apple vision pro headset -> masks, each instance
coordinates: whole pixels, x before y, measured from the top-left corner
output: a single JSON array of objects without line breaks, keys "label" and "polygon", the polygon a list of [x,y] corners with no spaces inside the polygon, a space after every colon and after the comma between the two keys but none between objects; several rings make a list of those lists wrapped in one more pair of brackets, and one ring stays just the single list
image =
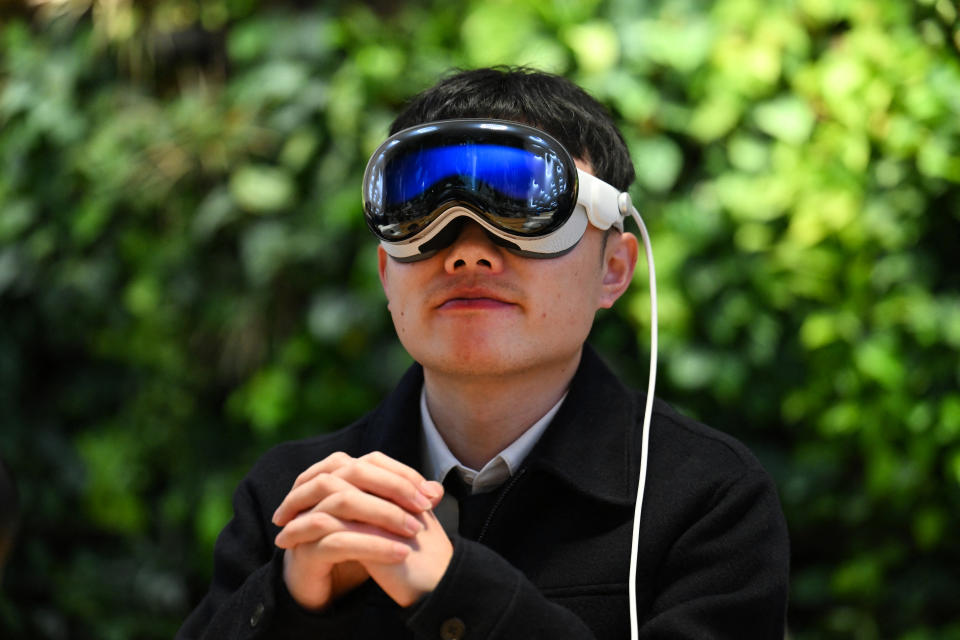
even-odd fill
[{"label": "apple vision pro headset", "polygon": [[410,262],[428,258],[457,239],[465,218],[480,224],[492,241],[514,253],[531,258],[551,258],[565,254],[576,246],[589,224],[603,231],[613,226],[623,231],[623,220],[631,215],[639,227],[648,263],[651,309],[651,334],[649,378],[642,433],[641,463],[632,535],[629,586],[631,637],[637,639],[636,578],[639,525],[646,478],[649,431],[656,378],[657,346],[657,302],[654,264],[648,232],[628,194],[577,168],[572,156],[556,139],[539,129],[507,121],[484,119],[460,119],[431,122],[409,128],[392,135],[374,152],[367,166],[363,182],[364,221],[380,240],[382,248],[397,261]]}]

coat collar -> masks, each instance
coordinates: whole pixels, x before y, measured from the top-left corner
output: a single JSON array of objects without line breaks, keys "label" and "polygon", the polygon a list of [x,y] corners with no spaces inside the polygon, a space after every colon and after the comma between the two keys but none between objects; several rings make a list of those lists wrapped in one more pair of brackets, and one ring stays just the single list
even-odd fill
[{"label": "coat collar", "polygon": [[619,504],[632,504],[635,499],[639,469],[637,414],[634,395],[625,387],[589,345],[585,344],[580,364],[571,382],[569,393],[555,418],[529,456],[527,462],[531,468],[539,468],[554,475],[571,488],[603,501]]},{"label": "coat collar", "polygon": [[[631,504],[635,499],[639,469],[637,403],[633,394],[625,388],[590,346],[585,344],[580,364],[571,382],[568,396],[550,425],[527,457],[524,466],[548,473],[570,488],[600,500],[617,504]],[[363,435],[363,448],[370,451],[379,450],[415,468],[421,468],[419,396],[423,383],[423,369],[415,363],[406,372],[394,390],[370,416]]]}]

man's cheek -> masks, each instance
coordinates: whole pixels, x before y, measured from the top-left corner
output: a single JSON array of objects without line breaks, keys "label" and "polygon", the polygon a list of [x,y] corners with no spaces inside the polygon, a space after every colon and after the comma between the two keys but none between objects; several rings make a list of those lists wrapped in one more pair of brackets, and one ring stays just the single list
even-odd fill
[{"label": "man's cheek", "polygon": [[393,323],[398,336],[402,338],[405,335],[406,331],[405,321],[406,313],[403,308],[402,308],[397,305],[390,308]]}]

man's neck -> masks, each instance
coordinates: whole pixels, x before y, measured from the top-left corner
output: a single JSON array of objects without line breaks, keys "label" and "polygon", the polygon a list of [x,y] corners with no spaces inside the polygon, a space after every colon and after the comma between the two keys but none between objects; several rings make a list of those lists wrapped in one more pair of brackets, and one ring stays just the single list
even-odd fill
[{"label": "man's neck", "polygon": [[526,371],[508,375],[484,376],[452,376],[425,368],[424,379],[428,407],[434,423],[450,450],[459,461],[470,468],[479,469],[519,437],[557,403],[566,391],[579,363],[582,353],[578,352],[573,360],[538,371]]}]

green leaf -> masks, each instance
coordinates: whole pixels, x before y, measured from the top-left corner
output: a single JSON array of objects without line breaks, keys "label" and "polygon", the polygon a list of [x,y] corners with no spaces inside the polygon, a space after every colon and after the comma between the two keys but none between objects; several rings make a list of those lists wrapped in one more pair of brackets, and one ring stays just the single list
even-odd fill
[{"label": "green leaf", "polygon": [[152,315],[160,305],[162,298],[162,292],[159,282],[150,274],[145,274],[130,283],[125,292],[124,301],[128,310],[135,315],[142,316]]},{"label": "green leaf", "polygon": [[686,349],[674,354],[668,362],[667,367],[671,380],[681,388],[690,389],[696,389],[704,387],[711,383],[719,372],[719,362],[715,355],[703,350]]},{"label": "green leaf", "polygon": [[936,547],[943,539],[948,523],[948,519],[942,510],[934,508],[926,508],[917,513],[913,520],[912,525],[914,538],[919,548],[927,550]]},{"label": "green leaf", "polygon": [[754,110],[754,117],[758,126],[761,130],[778,139],[794,144],[802,143],[808,139],[812,130],[815,121],[813,111],[804,100],[793,96],[784,96],[757,106]]},{"label": "green leaf", "polygon": [[679,146],[669,138],[664,136],[638,140],[631,149],[631,154],[634,159],[637,178],[641,185],[655,192],[665,192],[672,188],[676,181],[682,168],[683,156]]},{"label": "green leaf", "polygon": [[461,33],[467,58],[472,66],[486,66],[513,62],[517,54],[536,33],[536,24],[529,11],[524,5],[495,0],[489,0],[483,3],[478,3],[462,22]]},{"label": "green leaf", "polygon": [[861,342],[854,352],[855,362],[859,371],[865,376],[878,382],[888,389],[895,389],[902,384],[905,371],[898,352],[890,339],[885,337],[876,337]]},{"label": "green leaf", "polygon": [[290,207],[294,201],[296,189],[293,179],[285,169],[273,166],[248,164],[241,166],[232,173],[230,181],[230,191],[234,199],[241,208],[254,213],[272,213]]},{"label": "green leaf", "polygon": [[884,572],[878,559],[867,554],[847,561],[835,572],[832,582],[832,589],[837,596],[846,597],[869,597],[879,592],[883,582]]},{"label": "green leaf", "polygon": [[192,221],[193,234],[199,239],[204,240],[215,234],[217,230],[235,218],[237,211],[234,201],[226,187],[217,187],[204,197]]},{"label": "green leaf", "polygon": [[139,494],[145,480],[145,471],[138,458],[139,446],[133,433],[108,429],[88,432],[78,437],[76,446],[85,466],[86,478],[84,493],[86,509],[93,521],[105,530],[130,535],[141,533],[148,522],[147,504]]},{"label": "green leaf", "polygon": [[217,537],[229,520],[233,512],[231,504],[231,497],[232,489],[227,487],[226,483],[215,478],[210,478],[204,483],[204,487],[196,513],[195,526],[197,541],[204,548],[212,551]]},{"label": "green leaf", "polygon": [[292,238],[286,226],[278,222],[263,222],[249,228],[242,237],[241,252],[244,267],[250,281],[257,286],[262,286],[269,282],[278,271],[285,266],[291,254],[292,244]]},{"label": "green leaf", "polygon": [[745,221],[770,221],[784,216],[793,197],[795,188],[788,177],[768,174],[756,176],[730,172],[720,175],[715,184],[716,193],[720,201],[735,219]]},{"label": "green leaf", "polygon": [[727,134],[736,126],[743,112],[743,104],[737,97],[727,92],[712,95],[696,106],[686,126],[687,131],[701,142],[705,143],[718,139]]},{"label": "green leaf", "polygon": [[593,21],[570,27],[564,32],[564,39],[573,51],[580,69],[587,73],[597,74],[611,69],[616,63],[619,57],[619,41],[617,33],[609,23],[602,21]]},{"label": "green leaf", "polygon": [[396,47],[390,47],[379,45],[369,45],[360,49],[355,55],[356,65],[361,72],[370,77],[380,79],[388,79],[402,72],[406,62],[403,51]]},{"label": "green leaf", "polygon": [[948,459],[947,468],[949,478],[958,485],[960,485],[960,450],[955,450]]},{"label": "green leaf", "polygon": [[713,45],[713,32],[710,22],[693,13],[682,16],[673,16],[660,19],[642,19],[626,24],[623,28],[623,36],[630,58],[635,59],[647,58],[685,73],[691,72],[706,62]]},{"label": "green leaf", "polygon": [[30,200],[22,199],[7,203],[3,202],[0,194],[0,208],[2,212],[0,216],[0,244],[9,242],[15,239],[35,221],[36,215],[35,205]]},{"label": "green leaf", "polygon": [[319,339],[324,341],[333,342],[343,337],[359,319],[356,301],[352,301],[348,296],[335,291],[316,296],[311,303],[307,320],[311,333]]},{"label": "green leaf", "polygon": [[255,431],[268,435],[274,432],[288,419],[292,412],[297,388],[296,380],[288,370],[279,368],[268,368],[257,373],[250,381],[244,391],[243,412],[249,420]]}]

